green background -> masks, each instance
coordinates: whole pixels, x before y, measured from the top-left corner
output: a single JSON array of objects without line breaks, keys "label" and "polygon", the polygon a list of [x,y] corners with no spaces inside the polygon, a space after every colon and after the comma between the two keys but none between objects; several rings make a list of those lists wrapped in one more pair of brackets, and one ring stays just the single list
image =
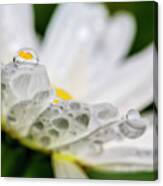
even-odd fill
[{"label": "green background", "polygon": [[[13,177],[42,177],[49,178],[53,177],[53,174],[51,164],[51,160],[49,156],[40,153],[26,148],[18,143],[17,141],[12,139],[3,132],[2,133],[1,156],[1,161],[2,165],[1,172],[2,176]],[[120,10],[125,10],[131,12],[135,16],[137,24],[137,31],[134,43],[129,54],[130,55],[140,50],[150,43],[155,40],[157,45],[157,36],[154,34],[157,33],[157,22],[154,17],[156,14],[157,5],[152,1],[150,2],[114,3],[105,3],[105,6],[109,9],[112,14]],[[122,173],[106,172],[99,172],[95,170],[89,169],[87,167],[86,172],[90,178],[99,179],[124,179],[137,180],[135,179],[144,180],[155,180],[157,173],[149,172]],[[43,38],[47,25],[52,14],[55,10],[57,6],[52,4],[42,5],[33,5],[35,16],[35,20],[36,30],[39,35]]]}]

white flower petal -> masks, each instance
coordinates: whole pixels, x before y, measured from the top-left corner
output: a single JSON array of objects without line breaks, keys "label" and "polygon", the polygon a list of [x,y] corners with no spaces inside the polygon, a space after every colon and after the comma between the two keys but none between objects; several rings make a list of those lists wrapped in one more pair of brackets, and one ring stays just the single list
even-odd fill
[{"label": "white flower petal", "polygon": [[114,61],[114,62],[126,56],[128,53],[133,42],[134,36],[135,36],[136,26],[134,17],[131,14],[123,12],[119,12],[112,17],[110,23],[109,21],[108,26],[106,40],[106,45],[108,53],[108,60]]},{"label": "white flower petal", "polygon": [[6,63],[10,62],[14,55],[16,51],[17,51],[21,48],[27,47],[37,49],[37,41],[36,36],[34,31],[33,14],[31,5],[1,5],[0,8],[0,32],[1,30],[0,39],[0,44],[1,42],[0,51],[0,62]]},{"label": "white flower petal", "polygon": [[38,117],[51,103],[55,98],[55,93],[52,89],[49,80],[46,69],[43,65],[37,64],[30,62],[26,62],[22,63],[18,61],[19,62],[12,62],[8,64],[3,66],[1,70],[2,78],[1,84],[2,90],[2,113],[3,116],[9,118],[10,116],[15,119],[11,121],[7,120],[7,127],[12,128],[18,132],[19,132],[21,136],[26,136],[30,129],[32,124]]},{"label": "white flower petal", "polygon": [[97,78],[101,75],[97,75],[99,76],[93,81],[97,81],[96,86],[94,89],[86,99],[86,101],[95,102],[97,102],[97,100],[101,102],[111,102],[119,108],[122,112],[126,112],[129,109],[133,108],[138,109],[142,109],[149,105],[153,100],[153,52],[154,48],[153,45],[152,45],[141,52],[131,57],[117,67],[116,71],[111,72],[106,75],[100,74],[104,77],[101,81]]},{"label": "white flower petal", "polygon": [[135,34],[136,26],[134,17],[131,15],[132,14],[119,12],[112,17],[111,18],[108,22],[108,26],[106,28],[105,32],[102,36],[97,45],[92,55],[92,62],[89,68],[89,76],[90,86],[93,90],[94,86],[98,83],[93,80],[97,78],[98,75],[98,79],[101,80],[105,74],[107,74],[116,70],[117,64],[117,62],[118,64],[120,59],[124,58],[128,53],[133,41]]},{"label": "white flower petal", "polygon": [[84,179],[88,178],[87,176],[81,168],[81,167],[74,162],[72,161],[67,160],[63,158],[62,160],[62,158],[60,159],[56,158],[56,156],[55,151],[52,156],[52,164],[56,178],[67,178],[76,179],[74,178],[79,179]]},{"label": "white flower petal", "polygon": [[[87,65],[89,58],[89,53],[94,45],[96,41],[103,31],[107,21],[108,16],[106,11],[104,7],[100,5],[95,4],[91,5],[82,3],[73,3],[69,4],[62,5],[58,8],[51,21],[46,34],[41,57],[42,62],[44,62],[47,67],[51,81],[58,85],[63,87],[69,91],[73,91],[73,95],[74,94],[78,96],[79,92],[76,92],[80,83],[80,90],[86,86],[87,72],[85,72],[87,69]],[[83,80],[80,82],[81,78]]]},{"label": "white flower petal", "polygon": [[86,165],[94,166],[92,167],[96,167],[99,169],[108,170],[115,171],[113,170],[122,171],[134,171],[139,170],[137,171],[144,170],[153,170],[154,168],[155,162],[154,157],[156,158],[153,153],[154,153],[154,144],[153,139],[154,135],[153,130],[153,124],[148,125],[148,129],[145,134],[141,137],[134,140],[116,141],[114,141],[105,145],[103,153],[94,155],[85,155],[85,157],[81,157],[83,163],[84,161]]}]

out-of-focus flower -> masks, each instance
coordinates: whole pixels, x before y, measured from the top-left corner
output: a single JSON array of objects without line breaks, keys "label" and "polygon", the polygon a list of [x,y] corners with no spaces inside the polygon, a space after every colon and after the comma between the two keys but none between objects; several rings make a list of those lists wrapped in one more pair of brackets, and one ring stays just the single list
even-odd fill
[{"label": "out-of-focus flower", "polygon": [[[152,44],[142,51],[129,57],[126,57],[131,46],[136,32],[136,25],[133,16],[125,12],[120,12],[112,16],[110,16],[103,6],[98,4],[81,4],[70,4],[60,5],[52,17],[49,24],[43,41],[39,41],[34,29],[33,14],[31,5],[0,5],[0,14],[1,19],[0,28],[1,32],[0,39],[0,62],[7,63],[11,61],[17,50],[25,47],[34,48],[40,55],[41,64],[46,66],[51,82],[57,87],[63,88],[62,97],[67,91],[75,99],[89,103],[110,102],[117,106],[123,115],[131,108],[141,110],[150,105],[153,101],[153,52],[154,48]],[[87,154],[81,152],[74,155],[65,153],[65,150],[60,152],[53,152],[52,158],[56,176],[60,177],[79,178],[83,178],[87,177],[81,166],[92,166],[102,170],[117,171],[128,171],[153,170],[153,125],[150,124],[145,134],[140,138],[133,140],[128,139],[124,141],[113,141],[105,144],[102,152],[87,156]],[[77,144],[79,149],[81,144]]]}]

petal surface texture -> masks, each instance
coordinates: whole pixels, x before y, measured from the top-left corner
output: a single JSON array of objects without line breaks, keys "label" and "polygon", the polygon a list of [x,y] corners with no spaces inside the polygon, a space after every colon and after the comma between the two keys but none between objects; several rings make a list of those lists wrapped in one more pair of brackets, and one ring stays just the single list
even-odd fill
[{"label": "petal surface texture", "polygon": [[[105,144],[104,148],[102,153],[98,153],[93,155],[87,155],[80,158],[86,163],[84,164],[89,164],[90,166],[94,166],[97,170],[114,171],[141,171],[154,170],[156,161],[152,158],[157,154],[154,154],[156,151],[154,144],[153,138],[156,133],[156,126],[153,125],[153,113],[149,113],[151,114],[149,116],[145,116],[148,121],[150,122],[148,125],[146,133],[142,136],[141,137],[134,140],[130,140],[130,139],[123,141],[118,140],[107,144]],[[79,156],[81,156],[80,153]]]}]

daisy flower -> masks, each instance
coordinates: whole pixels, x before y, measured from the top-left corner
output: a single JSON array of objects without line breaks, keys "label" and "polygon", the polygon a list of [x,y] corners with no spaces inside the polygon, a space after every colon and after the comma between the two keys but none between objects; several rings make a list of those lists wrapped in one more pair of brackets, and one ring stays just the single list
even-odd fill
[{"label": "daisy flower", "polygon": [[33,13],[31,5],[0,5],[0,11],[1,21],[0,28],[1,32],[0,39],[1,46],[0,57],[2,72],[2,79],[1,83],[2,91],[2,127],[7,133],[16,138],[22,143],[30,148],[40,150],[50,154],[52,158],[52,164],[55,171],[56,177],[69,178],[87,178],[84,167],[93,167],[98,170],[115,171],[153,171],[154,167],[153,152],[154,152],[153,131],[154,131],[152,122],[147,122],[136,110],[141,111],[153,102],[153,54],[154,48],[152,44],[140,52],[129,57],[126,57],[131,46],[136,32],[136,23],[133,16],[126,12],[119,12],[112,16],[108,12],[101,4],[72,3],[60,5],[57,9],[51,19],[42,42],[34,30]]}]

